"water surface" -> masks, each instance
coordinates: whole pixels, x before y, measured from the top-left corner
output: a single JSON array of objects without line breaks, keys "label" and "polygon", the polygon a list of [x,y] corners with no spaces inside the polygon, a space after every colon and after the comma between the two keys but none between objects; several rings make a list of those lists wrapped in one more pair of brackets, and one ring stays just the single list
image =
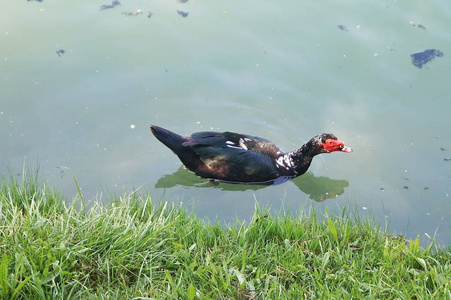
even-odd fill
[{"label": "water surface", "polygon": [[[70,198],[76,195],[75,176],[86,198],[106,201],[103,194],[121,194],[139,187],[144,191],[149,191],[155,201],[185,202],[201,217],[229,222],[236,218],[249,219],[257,203],[274,211],[285,209],[293,211],[314,205],[320,213],[328,206],[338,209],[346,205],[358,211],[362,216],[372,215],[383,224],[387,221],[391,233],[403,233],[408,237],[435,235],[439,243],[448,244],[451,240],[451,160],[451,136],[449,116],[451,105],[449,89],[451,8],[446,2],[404,1],[288,1],[284,3],[253,1],[190,1],[184,4],[173,1],[122,1],[121,6],[105,10],[98,9],[110,1],[0,1],[0,66],[2,70],[0,80],[0,166],[4,175],[11,169],[19,175],[25,160],[31,167],[39,163],[41,176]],[[149,129],[152,123],[185,135],[204,130],[233,131],[269,138],[287,151],[295,149],[315,135],[324,132],[332,132],[354,149],[352,154],[336,153],[315,158],[309,173],[288,183],[266,187],[224,184],[212,185],[181,168],[180,160],[152,136]],[[410,55],[427,49],[438,49],[444,52],[444,57],[437,58],[419,69],[412,64]],[[144,12],[136,16],[121,14],[140,9]],[[177,9],[190,13],[186,18],[178,14]],[[347,30],[340,30],[336,25],[345,25]]]}]

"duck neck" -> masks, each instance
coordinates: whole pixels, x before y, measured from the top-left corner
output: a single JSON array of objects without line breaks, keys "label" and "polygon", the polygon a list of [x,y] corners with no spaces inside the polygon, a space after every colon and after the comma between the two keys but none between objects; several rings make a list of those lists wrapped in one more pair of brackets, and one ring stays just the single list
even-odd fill
[{"label": "duck neck", "polygon": [[293,171],[298,175],[305,173],[308,169],[312,161],[314,156],[320,154],[318,147],[315,147],[315,141],[316,143],[315,137],[298,149],[293,151],[286,154],[290,157],[292,162],[294,166]]}]

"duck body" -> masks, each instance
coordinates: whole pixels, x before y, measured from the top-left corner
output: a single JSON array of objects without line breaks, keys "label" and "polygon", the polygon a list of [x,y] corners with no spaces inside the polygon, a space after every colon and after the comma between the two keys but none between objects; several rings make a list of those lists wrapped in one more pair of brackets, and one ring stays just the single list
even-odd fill
[{"label": "duck body", "polygon": [[260,184],[281,183],[305,173],[308,169],[314,156],[318,154],[336,151],[351,152],[351,148],[345,147],[344,143],[331,134],[323,134],[316,136],[297,150],[285,153],[272,142],[264,138],[231,132],[199,132],[187,137],[181,136],[166,129],[152,125],[151,130],[155,137],[174,152],[186,167],[200,177],[233,183]]}]

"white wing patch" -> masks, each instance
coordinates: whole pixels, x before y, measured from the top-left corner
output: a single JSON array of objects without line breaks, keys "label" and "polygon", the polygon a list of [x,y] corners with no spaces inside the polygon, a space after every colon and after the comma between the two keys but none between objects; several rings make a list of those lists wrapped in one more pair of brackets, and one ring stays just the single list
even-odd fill
[{"label": "white wing patch", "polygon": [[227,148],[228,147],[230,148],[241,149],[241,147],[237,146],[234,142],[230,141],[226,141]]},{"label": "white wing patch", "polygon": [[248,150],[248,149],[245,143],[246,141],[250,141],[250,139],[246,138],[240,138],[239,141],[239,145],[238,145],[231,141],[226,141],[226,143],[227,147],[231,148],[240,149]]},{"label": "white wing patch", "polygon": [[249,142],[249,139],[245,138],[244,141],[241,137],[239,140],[239,143],[240,147],[246,150],[248,150],[247,146],[245,145],[245,141],[248,140]]},{"label": "white wing patch", "polygon": [[277,168],[282,167],[288,170],[293,167],[294,167],[294,164],[292,158],[289,154],[284,154],[286,155],[280,156],[280,157],[276,159],[276,166]]}]

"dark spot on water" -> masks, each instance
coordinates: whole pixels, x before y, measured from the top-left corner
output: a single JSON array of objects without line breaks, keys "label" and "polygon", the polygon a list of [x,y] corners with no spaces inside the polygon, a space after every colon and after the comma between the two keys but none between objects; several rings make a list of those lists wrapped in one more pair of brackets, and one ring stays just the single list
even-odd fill
[{"label": "dark spot on water", "polygon": [[446,149],[441,147],[440,150],[442,151],[446,151]]},{"label": "dark spot on water", "polygon": [[98,10],[104,10],[113,8],[117,6],[120,6],[121,5],[119,1],[115,0],[113,0],[111,5],[104,5],[100,6],[100,9]]},{"label": "dark spot on water", "polygon": [[445,55],[439,50],[433,49],[429,49],[422,52],[411,54],[412,63],[417,67],[420,68],[425,64],[432,60],[436,57],[442,57]]},{"label": "dark spot on water", "polygon": [[150,10],[147,16],[148,18],[152,18],[151,17],[153,14]]},{"label": "dark spot on water", "polygon": [[420,29],[426,30],[425,26],[424,26],[421,24],[416,24],[412,21],[411,21],[408,23],[414,27],[417,26],[418,28],[422,28]]},{"label": "dark spot on water", "polygon": [[407,186],[402,187],[406,190],[408,190],[410,188]]},{"label": "dark spot on water", "polygon": [[431,188],[429,187],[424,187],[424,190],[429,190]]},{"label": "dark spot on water", "polygon": [[338,27],[339,29],[344,31],[348,31],[347,27],[344,25],[337,25],[337,29]]},{"label": "dark spot on water", "polygon": [[177,13],[183,17],[187,17],[189,13],[190,12],[186,12],[179,10],[177,10]]},{"label": "dark spot on water", "polygon": [[380,189],[381,191],[385,191],[385,188],[381,187]]},{"label": "dark spot on water", "polygon": [[445,159],[444,157],[444,161],[451,161],[451,158],[450,157],[446,157]]},{"label": "dark spot on water", "polygon": [[100,6],[99,10],[104,10],[112,8],[114,8],[114,6],[112,5],[104,5]]},{"label": "dark spot on water", "polygon": [[61,49],[55,52],[57,53],[60,58],[62,56],[60,55],[65,53],[65,50],[63,49]]}]

